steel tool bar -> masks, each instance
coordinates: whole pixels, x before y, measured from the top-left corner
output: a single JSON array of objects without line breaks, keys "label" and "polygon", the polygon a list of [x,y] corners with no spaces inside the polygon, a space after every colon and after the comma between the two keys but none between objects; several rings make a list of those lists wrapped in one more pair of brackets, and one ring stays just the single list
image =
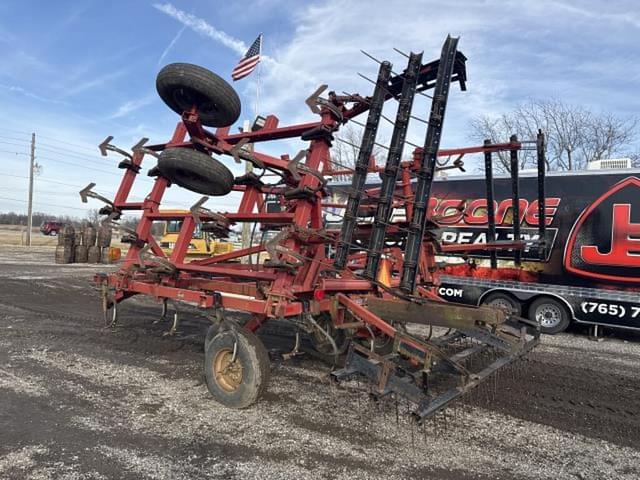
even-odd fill
[{"label": "steel tool bar", "polygon": [[[520,240],[520,213],[519,180],[519,173],[518,150],[510,150],[510,166],[512,185],[512,192],[513,240],[517,242]],[[519,267],[521,263],[522,250],[518,249],[514,249],[514,260],[515,266]],[[513,135],[509,138],[513,143],[517,143],[517,135]]]},{"label": "steel tool bar", "polygon": [[334,265],[338,270],[345,267],[353,234],[357,220],[357,214],[366,180],[370,157],[372,153],[385,98],[385,91],[388,84],[391,72],[391,64],[386,61],[381,63],[377,80],[370,106],[369,113],[353,175],[350,191],[339,243],[335,257]]},{"label": "steel tool bar", "polygon": [[539,240],[538,238],[539,259],[543,262],[546,257],[546,220],[545,175],[546,160],[545,157],[545,137],[541,130],[537,134],[536,148],[537,152],[538,195],[538,224]]},{"label": "steel tool bar", "polygon": [[416,277],[418,269],[418,263],[422,247],[422,242],[427,222],[427,210],[431,192],[431,188],[436,168],[437,154],[440,142],[446,106],[456,54],[458,38],[448,37],[443,46],[438,71],[424,147],[420,155],[420,168],[417,173],[417,182],[413,215],[407,236],[404,263],[400,288],[403,292],[412,294],[415,288]]},{"label": "steel tool bar", "polygon": [[[496,239],[495,209],[494,200],[493,164],[492,163],[492,152],[488,149],[484,152],[486,192],[487,206],[488,229],[487,236],[487,243],[494,243]],[[490,258],[491,268],[497,268],[497,252],[493,249],[490,253]],[[484,141],[484,146],[489,147],[492,142],[488,139]]]},{"label": "steel tool bar", "polygon": [[415,54],[411,53],[405,73],[405,80],[403,85],[385,168],[382,174],[382,183],[369,244],[369,252],[363,277],[374,280],[377,276],[378,267],[384,245],[386,232],[391,216],[393,199],[401,160],[415,95],[418,70],[421,64],[422,54]]}]

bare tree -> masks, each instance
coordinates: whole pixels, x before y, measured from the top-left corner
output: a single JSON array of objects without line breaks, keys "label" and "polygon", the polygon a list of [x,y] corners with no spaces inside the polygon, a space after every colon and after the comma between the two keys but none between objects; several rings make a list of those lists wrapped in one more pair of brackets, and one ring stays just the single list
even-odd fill
[{"label": "bare tree", "polygon": [[[342,170],[353,169],[359,154],[359,149],[362,138],[362,133],[361,129],[349,123],[340,129],[335,135],[336,139],[331,150],[331,156],[332,168],[336,170]],[[385,151],[382,147],[375,145],[372,154],[375,158],[378,164],[384,156]],[[340,180],[345,180],[351,178],[350,174],[334,176]],[[375,140],[383,145],[384,139]]]},{"label": "bare tree", "polygon": [[91,209],[87,211],[85,219],[84,218],[83,223],[96,227],[100,224],[102,217],[99,213],[99,209]]},{"label": "bare tree", "polygon": [[[518,106],[512,111],[495,118],[484,116],[478,117],[471,121],[472,139],[479,142],[488,139],[495,143],[507,141],[511,134],[516,134],[520,140],[533,140],[539,128],[545,133],[547,144],[547,169],[552,170],[571,170],[584,169],[588,162],[613,156],[628,151],[637,132],[638,120],[634,118],[621,118],[609,113],[596,114],[584,107],[567,104],[557,99],[550,100],[534,100]],[[535,166],[535,155],[524,150],[521,154],[520,168],[526,168]],[[506,151],[498,155],[498,170],[509,171],[509,156]]]},{"label": "bare tree", "polygon": [[605,114],[598,117],[592,117],[585,131],[585,137],[582,146],[584,156],[592,160],[608,159],[621,154],[625,154],[631,157],[636,156],[638,152],[631,153],[625,152],[625,148],[634,141],[637,132],[638,120],[634,118],[627,120],[620,119],[611,114]]}]

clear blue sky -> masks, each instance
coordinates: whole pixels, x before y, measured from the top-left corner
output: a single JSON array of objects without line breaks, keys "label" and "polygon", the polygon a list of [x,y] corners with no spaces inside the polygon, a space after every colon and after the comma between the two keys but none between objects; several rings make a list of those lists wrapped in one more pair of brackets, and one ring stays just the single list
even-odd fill
[{"label": "clear blue sky", "polygon": [[[588,2],[515,1],[405,2],[411,5],[391,8],[392,2],[375,0],[342,2],[331,0],[319,2],[276,1],[230,2],[196,0],[184,1],[3,1],[0,5],[0,158],[6,176],[0,178],[0,211],[25,211],[26,183],[29,132],[37,132],[37,157],[43,171],[36,182],[36,210],[81,216],[88,207],[79,202],[78,189],[94,180],[98,190],[111,196],[117,187],[116,157],[102,159],[95,146],[108,135],[115,135],[117,144],[128,148],[144,135],[157,142],[168,139],[178,118],[155,94],[155,75],[164,63],[182,61],[200,64],[227,78],[244,50],[260,32],[264,33],[266,58],[262,65],[261,113],[277,113],[283,123],[313,119],[302,101],[321,83],[328,83],[332,89],[370,93],[370,86],[355,75],[357,71],[375,76],[376,66],[358,51],[363,48],[380,58],[388,58],[401,69],[405,60],[391,49],[425,51],[425,59],[436,58],[447,33],[461,36],[460,48],[468,57],[469,91],[452,93],[442,146],[461,146],[468,143],[467,125],[475,114],[499,114],[530,98],[558,97],[568,102],[625,116],[639,114],[640,52],[640,8],[635,1]],[[235,84],[243,101],[242,119],[253,117],[256,74]],[[197,197],[172,187],[169,202],[187,206]],[[297,146],[286,144],[268,146],[272,153],[295,153]],[[233,207],[233,198],[217,199],[216,206],[222,210]],[[142,197],[151,183],[143,181],[135,193]],[[421,142],[421,133],[416,129],[411,140]],[[416,106],[427,112],[427,104]]]}]

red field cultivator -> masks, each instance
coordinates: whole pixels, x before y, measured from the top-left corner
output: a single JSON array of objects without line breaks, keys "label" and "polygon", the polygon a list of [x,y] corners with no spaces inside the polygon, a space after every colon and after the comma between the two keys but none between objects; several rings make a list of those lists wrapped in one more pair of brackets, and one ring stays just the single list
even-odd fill
[{"label": "red field cultivator", "polygon": [[[125,155],[119,166],[125,170],[117,195],[101,211],[114,224],[126,210],[142,210],[139,226],[123,237],[131,245],[122,267],[116,273],[96,275],[96,282],[103,287],[105,313],[130,296],[141,294],[159,299],[187,302],[211,312],[212,323],[205,342],[205,375],[209,390],[217,400],[230,407],[245,407],[256,401],[268,385],[269,357],[260,339],[254,333],[269,319],[285,320],[312,338],[319,352],[342,358],[344,366],[331,372],[336,382],[363,376],[371,381],[374,395],[404,397],[415,403],[415,418],[423,420],[535,346],[539,335],[537,325],[501,310],[446,304],[433,293],[437,284],[436,254],[453,246],[439,245],[430,233],[438,221],[429,215],[430,189],[440,156],[461,156],[468,152],[510,150],[515,156],[523,146],[515,140],[508,144],[438,152],[450,85],[457,83],[465,90],[465,58],[457,49],[457,39],[447,38],[440,59],[423,65],[422,54],[408,54],[408,65],[401,75],[393,73],[390,62],[381,62],[372,96],[329,93],[326,99],[319,96],[326,87],[318,89],[306,102],[319,121],[283,127],[275,115],[257,119],[251,132],[231,133],[230,127],[240,115],[239,97],[223,79],[204,69],[190,64],[170,64],[158,74],[157,89],[164,102],[182,117],[169,142],[150,146],[141,141],[130,154],[105,142],[100,147]],[[337,168],[330,151],[339,127],[366,113],[366,121],[346,205],[330,205],[327,200],[327,175]],[[186,263],[185,256],[196,227],[226,238],[232,226],[248,221],[274,232],[270,240],[240,250]],[[164,192],[173,184],[207,196],[221,196],[237,190],[243,194],[236,213],[218,213],[204,207],[206,196],[186,213],[165,213],[159,209]],[[430,89],[431,105],[423,148],[415,149],[412,162],[401,162],[414,96]],[[374,169],[371,158],[384,102],[394,99],[399,104],[385,167]],[[153,221],[181,220],[179,237],[171,254],[167,257],[151,235]],[[145,157],[158,159],[148,175],[155,177],[153,188],[142,203],[127,200]],[[282,139],[303,139],[309,147],[294,156],[276,157],[259,152],[259,143]],[[211,154],[222,155],[253,164],[253,172],[237,177]],[[408,333],[410,323],[444,328],[441,336],[422,336]],[[379,170],[383,180],[380,189],[364,190],[367,172]],[[327,207],[345,212],[339,228],[332,228],[325,221]],[[516,235],[509,244],[493,242],[479,248],[519,250],[524,245]],[[225,311],[246,311],[248,320],[243,326],[231,320]],[[403,222],[391,221],[391,210],[402,207],[407,213]],[[261,253],[265,261],[238,262]],[[85,197],[100,197],[89,187],[80,193]],[[514,194],[514,218],[518,218],[517,188]]]}]

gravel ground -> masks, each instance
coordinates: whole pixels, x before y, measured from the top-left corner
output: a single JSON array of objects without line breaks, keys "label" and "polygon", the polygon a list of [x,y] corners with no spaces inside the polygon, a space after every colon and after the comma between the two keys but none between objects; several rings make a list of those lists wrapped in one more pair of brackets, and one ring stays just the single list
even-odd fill
[{"label": "gravel ground", "polygon": [[207,322],[195,309],[184,309],[180,336],[163,336],[169,325],[158,321],[160,307],[147,299],[129,299],[120,310],[121,326],[112,331],[102,328],[98,298],[89,281],[97,267],[78,265],[62,266],[51,263],[52,249],[0,248],[0,479],[158,479],[227,478],[250,479],[636,479],[640,477],[640,421],[636,410],[640,402],[640,336],[616,334],[598,343],[577,332],[548,337],[530,356],[418,429],[407,420],[403,403],[396,422],[395,404],[379,405],[368,402],[365,387],[352,383],[337,388],[327,382],[328,366],[309,357],[272,365],[272,380],[264,400],[244,411],[226,409],[211,399],[201,377],[202,344]]}]

